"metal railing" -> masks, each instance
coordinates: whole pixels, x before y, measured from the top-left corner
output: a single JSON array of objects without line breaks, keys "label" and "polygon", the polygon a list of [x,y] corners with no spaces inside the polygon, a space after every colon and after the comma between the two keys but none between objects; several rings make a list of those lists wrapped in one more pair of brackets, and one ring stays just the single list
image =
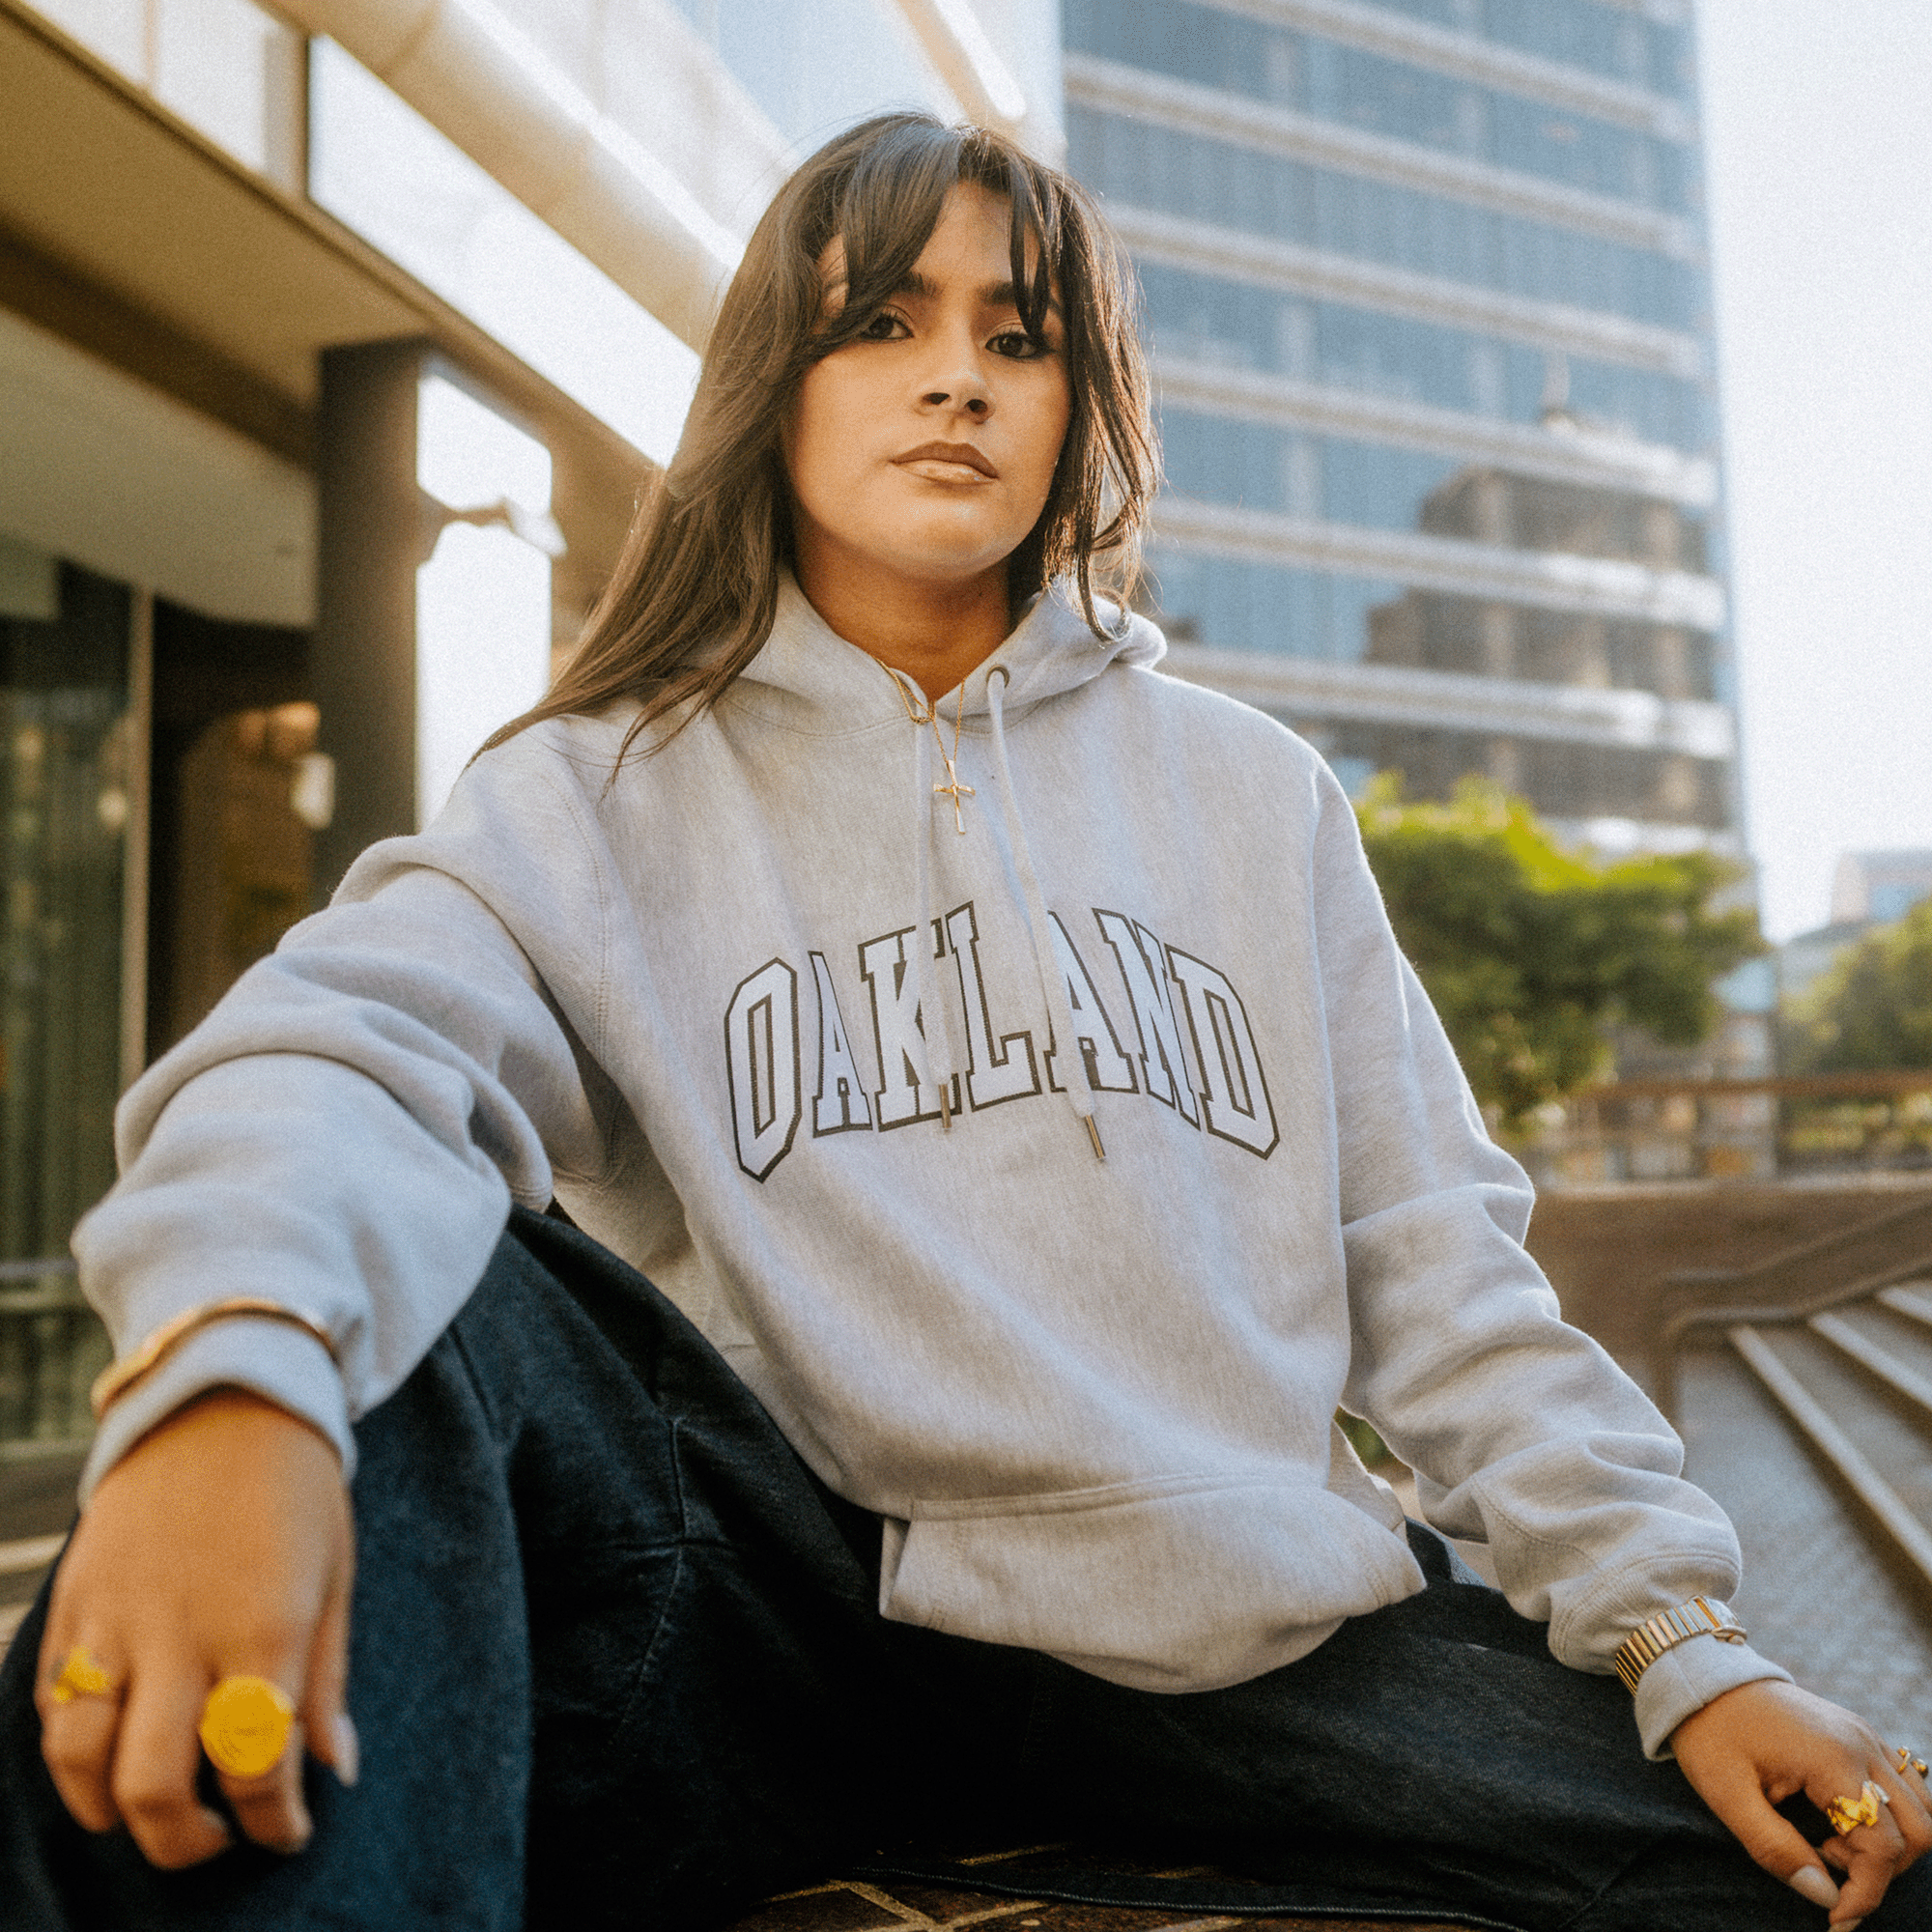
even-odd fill
[{"label": "metal railing", "polygon": [[0,1461],[42,1454],[85,1443],[94,1429],[87,1394],[94,1378],[110,1358],[111,1349],[100,1320],[80,1296],[73,1260],[67,1257],[0,1262]]},{"label": "metal railing", "polygon": [[1604,1182],[1694,1179],[1770,1179],[1799,1174],[1932,1169],[1932,1069],[1747,1079],[1634,1079],[1586,1089],[1552,1110],[1518,1150],[1540,1185],[1554,1187]]}]

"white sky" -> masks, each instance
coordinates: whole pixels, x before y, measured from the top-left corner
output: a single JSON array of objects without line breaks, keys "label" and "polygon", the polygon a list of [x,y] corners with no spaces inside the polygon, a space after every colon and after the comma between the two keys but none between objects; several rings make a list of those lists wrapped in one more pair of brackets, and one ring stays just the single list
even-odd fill
[{"label": "white sky", "polygon": [[1832,870],[1842,850],[1932,845],[1932,5],[1905,0],[1697,0],[1699,25],[1750,848],[1760,867],[1765,930],[1776,940],[1826,922]]}]

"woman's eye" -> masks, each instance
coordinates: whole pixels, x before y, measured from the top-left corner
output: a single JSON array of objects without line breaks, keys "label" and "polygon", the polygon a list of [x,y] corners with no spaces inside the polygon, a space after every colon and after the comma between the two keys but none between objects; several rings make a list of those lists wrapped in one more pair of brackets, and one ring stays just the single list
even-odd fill
[{"label": "woman's eye", "polygon": [[1016,359],[1033,359],[1049,353],[1050,345],[1018,329],[1004,331],[993,339],[993,345],[1001,355]]},{"label": "woman's eye", "polygon": [[893,329],[905,327],[902,318],[890,311],[882,311],[867,322],[859,332],[861,339],[879,340],[893,339]]}]

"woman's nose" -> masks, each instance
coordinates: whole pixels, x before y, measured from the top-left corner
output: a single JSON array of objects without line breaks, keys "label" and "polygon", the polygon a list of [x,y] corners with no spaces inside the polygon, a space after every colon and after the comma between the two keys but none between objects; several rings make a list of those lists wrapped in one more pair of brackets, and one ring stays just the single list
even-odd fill
[{"label": "woman's nose", "polygon": [[952,389],[938,389],[927,391],[921,400],[925,404],[934,407],[942,407],[950,403],[977,416],[983,417],[990,412],[990,400],[980,388],[970,388],[963,384]]},{"label": "woman's nose", "polygon": [[927,376],[928,385],[921,399],[928,407],[938,408],[950,405],[982,418],[992,411],[990,388],[980,365],[977,346],[956,342]]}]

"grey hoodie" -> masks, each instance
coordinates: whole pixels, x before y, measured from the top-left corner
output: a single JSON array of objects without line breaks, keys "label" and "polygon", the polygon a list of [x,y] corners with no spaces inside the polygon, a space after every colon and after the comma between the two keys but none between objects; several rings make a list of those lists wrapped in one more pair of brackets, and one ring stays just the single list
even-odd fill
[{"label": "grey hoodie", "polygon": [[[547,723],[475,761],[430,830],[370,848],[326,912],[304,923],[126,1097],[117,1123],[124,1179],[75,1236],[85,1283],[124,1350],[181,1309],[229,1294],[269,1294],[327,1325],[341,1364],[290,1325],[239,1319],[203,1329],[108,1413],[88,1480],[195,1390],[238,1381],[314,1420],[352,1457],[349,1424],[394,1389],[462,1306],[516,1201],[550,1201],[657,1282],[715,1344],[826,1483],[885,1519],[883,1614],[1053,1655],[1118,1683],[1172,1692],[1222,1687],[1294,1660],[1354,1616],[1421,1587],[1391,1492],[1366,1474],[1330,1419],[1338,1404],[1369,1417],[1413,1468],[1432,1521],[1490,1544],[1508,1596],[1567,1663],[1599,1672],[1636,1621],[1736,1583],[1738,1546],[1720,1511],[1682,1479],[1678,1439],[1593,1341],[1568,1326],[1521,1242],[1531,1199],[1521,1171],[1491,1143],[1436,1019],[1392,938],[1346,798],[1310,748],[1259,713],[1154,672],[1162,639],[1139,617],[1103,644],[1055,593],[926,721],[915,690],[832,633],[787,578],[772,639],[714,710],[607,783],[631,710]],[[1721,1689],[1779,1671],[1745,1649],[1696,1640],[1651,1667],[1637,1705],[1646,1748]],[[958,793],[942,786],[959,707]]]}]

